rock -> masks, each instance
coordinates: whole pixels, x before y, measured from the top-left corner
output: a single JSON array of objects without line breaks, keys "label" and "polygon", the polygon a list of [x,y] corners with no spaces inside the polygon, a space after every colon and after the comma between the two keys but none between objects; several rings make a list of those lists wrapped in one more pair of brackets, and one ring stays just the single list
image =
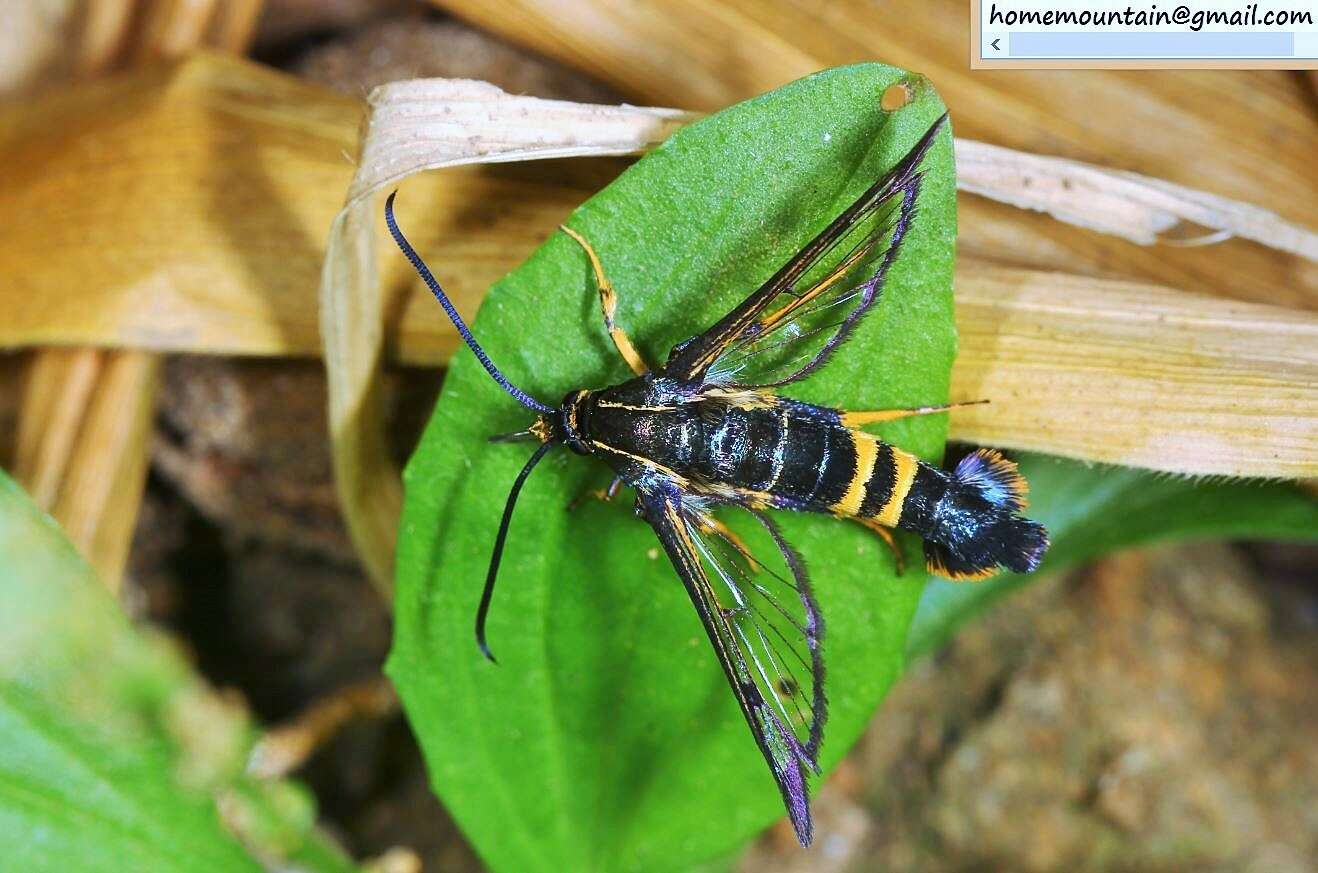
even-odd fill
[{"label": "rock", "polygon": [[[351,545],[339,514],[329,453],[325,378],[320,362],[174,357],[166,363],[159,407],[159,425],[152,455],[156,471],[177,487],[209,518],[230,533],[291,545],[343,563],[354,563]],[[393,424],[389,428],[400,464],[411,450],[436,396],[441,375],[438,371],[399,368],[385,374],[386,401]]]},{"label": "rock", "polygon": [[254,43],[258,54],[269,53],[311,37],[321,36],[362,26],[373,19],[405,12],[419,14],[430,7],[422,0],[265,0],[254,36]]},{"label": "rock", "polygon": [[[1313,798],[1318,797],[1318,727],[1309,714],[1318,691],[1318,639],[1286,632],[1289,612],[1277,611],[1276,589],[1258,581],[1231,548],[1214,544],[1115,557],[1068,581],[1044,581],[1007,602],[985,620],[967,627],[941,655],[916,665],[890,696],[853,759],[870,789],[869,806],[876,826],[848,869],[922,870],[931,869],[1093,870],[1298,869],[1296,859],[1318,857],[1318,831],[1312,821]],[[824,838],[834,824],[821,816],[819,831]]]},{"label": "rock", "polygon": [[429,77],[447,77],[486,80],[510,93],[588,102],[619,103],[613,91],[576,72],[456,21],[420,16],[400,16],[377,21],[340,40],[310,50],[293,64],[293,69],[304,77],[352,96],[364,96],[371,88],[394,80]]}]

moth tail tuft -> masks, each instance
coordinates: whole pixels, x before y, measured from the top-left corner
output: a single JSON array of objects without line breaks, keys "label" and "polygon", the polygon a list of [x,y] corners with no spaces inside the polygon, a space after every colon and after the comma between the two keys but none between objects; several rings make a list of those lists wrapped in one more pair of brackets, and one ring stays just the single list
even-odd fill
[{"label": "moth tail tuft", "polygon": [[944,544],[925,541],[926,566],[929,572],[956,581],[978,581],[995,575],[1000,567],[1015,573],[1027,573],[1036,570],[1049,546],[1047,530],[1038,522],[1002,511],[993,520],[978,529],[971,540],[959,544],[954,548]]},{"label": "moth tail tuft", "polygon": [[965,510],[961,524],[947,526],[939,542],[925,541],[926,565],[930,572],[957,581],[974,581],[992,576],[1001,568],[1018,573],[1032,572],[1039,566],[1049,546],[1048,534],[1042,524],[1017,514],[1027,506],[1028,485],[1014,463],[993,449],[980,449],[964,458],[953,471],[957,504]]},{"label": "moth tail tuft", "polygon": [[1028,505],[1028,484],[1020,473],[1016,464],[993,448],[981,448],[963,458],[956,467],[953,475],[963,486],[978,492],[988,503],[1015,511],[1024,510]]}]

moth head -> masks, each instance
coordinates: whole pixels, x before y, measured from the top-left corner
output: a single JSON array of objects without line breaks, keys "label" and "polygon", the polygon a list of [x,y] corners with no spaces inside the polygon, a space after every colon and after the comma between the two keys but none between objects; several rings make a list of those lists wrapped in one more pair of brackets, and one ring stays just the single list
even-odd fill
[{"label": "moth head", "polygon": [[[588,402],[591,392],[584,390],[578,390],[569,393],[565,396],[552,422],[551,438],[564,444],[575,453],[585,455],[593,453],[594,447],[586,430],[586,423],[588,419]],[[542,416],[540,421],[547,421],[551,416]]]},{"label": "moth head", "polygon": [[542,414],[525,430],[490,437],[490,442],[502,443],[534,440],[543,443],[552,443],[565,445],[576,453],[586,455],[594,452],[594,446],[584,428],[584,423],[587,419],[589,391],[579,390],[567,394],[558,408]]}]

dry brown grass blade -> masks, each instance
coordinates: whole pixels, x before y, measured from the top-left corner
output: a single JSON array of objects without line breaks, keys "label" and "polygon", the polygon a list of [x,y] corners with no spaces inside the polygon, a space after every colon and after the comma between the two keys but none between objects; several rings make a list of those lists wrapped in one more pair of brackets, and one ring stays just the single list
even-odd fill
[{"label": "dry brown grass blade", "polygon": [[59,520],[72,541],[88,559],[100,579],[114,591],[118,590],[146,478],[147,446],[153,423],[154,401],[160,370],[159,358],[152,353],[132,350],[106,351],[81,349],[55,350],[33,357],[22,410],[14,476]]},{"label": "dry brown grass blade", "polygon": [[220,5],[211,23],[203,44],[219,50],[239,54],[245,53],[252,42],[264,5],[264,0],[226,0]]},{"label": "dry brown grass blade", "polygon": [[310,294],[319,273],[325,233],[349,182],[361,110],[359,104],[244,61],[206,54],[46,95],[43,100],[0,108],[0,211],[25,217],[0,235],[0,263],[7,277],[0,343],[7,346],[90,344],[165,349],[225,349],[238,354],[314,353],[318,345],[316,312]]},{"label": "dry brown grass blade", "polygon": [[253,35],[264,0],[138,0],[125,5],[135,6],[131,20],[133,27],[124,40],[130,45],[133,58],[136,63],[179,58],[202,47],[238,55],[246,51]]},{"label": "dry brown grass blade", "polygon": [[74,70],[84,76],[94,76],[135,63],[177,58],[201,47],[237,54],[245,52],[252,39],[265,0],[83,0],[79,25],[73,48]]},{"label": "dry brown grass blade", "polygon": [[83,21],[75,51],[77,59],[76,70],[81,75],[98,75],[112,68],[125,49],[136,4],[130,0],[87,0],[83,8]]},{"label": "dry brown grass blade", "polygon": [[144,491],[161,367],[160,358],[153,353],[133,350],[118,350],[109,354],[72,454],[60,494],[51,510],[76,546],[86,556],[99,577],[115,593],[119,589]]},{"label": "dry brown grass blade", "polygon": [[961,440],[1183,474],[1301,478],[1318,475],[1318,317],[1305,312],[1189,295],[1156,286],[998,267],[962,259],[956,276],[956,314],[960,343],[951,385],[956,398],[989,398],[990,405],[968,407],[952,415],[952,437]]},{"label": "dry brown grass blade", "polygon": [[73,449],[104,362],[104,352],[95,348],[48,349],[29,360],[23,392],[25,400],[15,442],[14,475],[29,493],[36,504],[48,511],[53,507],[68,468]]},{"label": "dry brown grass blade", "polygon": [[[152,417],[159,380],[160,360],[139,350],[113,351],[50,349],[35,352],[20,412],[20,477],[64,527],[109,588],[118,591],[145,485]],[[187,3],[171,0],[138,3],[98,1],[87,8],[76,71],[87,77],[105,71],[135,37],[138,59],[168,58],[192,50],[210,35],[218,47],[231,51],[244,50],[260,6],[259,0],[243,0],[218,9],[213,2]]]},{"label": "dry brown grass blade", "polygon": [[320,287],[321,326],[329,385],[329,412],[336,482],[354,543],[378,588],[387,593],[392,590],[393,550],[402,498],[398,471],[388,452],[380,406],[379,370],[384,348],[382,330],[389,308],[378,278],[374,251],[376,210],[372,195],[410,175],[434,168],[552,158],[632,154],[658,143],[690,117],[674,110],[589,105],[514,97],[487,83],[452,80],[419,80],[380,87],[370,97],[372,110],[363,143],[361,159],[343,208],[332,225]]},{"label": "dry brown grass blade", "polygon": [[250,751],[247,772],[262,778],[273,779],[285,776],[299,769],[315,752],[338,734],[349,722],[359,719],[378,719],[397,713],[400,702],[391,682],[385,676],[343,687],[316,701],[293,718],[271,728]]},{"label": "dry brown grass blade", "polygon": [[[218,354],[319,356],[321,347],[314,290],[319,283],[327,230],[343,205],[363,111],[359,103],[245,61],[200,54],[180,62],[50,94],[39,102],[0,108],[0,211],[25,217],[0,234],[0,267],[11,280],[0,285],[0,348],[79,344]],[[428,219],[410,229],[417,245],[440,262],[459,265],[448,286],[463,313],[473,314],[485,289],[543,240],[566,214],[617,174],[617,162],[588,160],[528,166],[462,167],[408,181],[403,201]],[[446,360],[457,342],[441,311],[415,290],[414,276],[402,258],[391,258],[381,266],[390,357],[434,364]]]},{"label": "dry brown grass blade", "polygon": [[958,188],[1024,209],[1044,212],[1066,223],[1119,237],[1141,245],[1153,245],[1185,223],[1197,226],[1197,236],[1190,237],[1185,243],[1214,242],[1237,236],[1318,262],[1318,235],[1259,207],[1138,174],[1099,167],[1072,160],[1025,153],[971,140],[957,139],[956,146]]},{"label": "dry brown grass blade", "polygon": [[425,170],[477,163],[487,164],[571,157],[593,157],[636,154],[660,142],[700,115],[675,109],[587,104],[512,95],[487,82],[451,79],[426,79],[397,82],[379,88],[370,96],[371,114],[359,165],[347,198],[349,206],[412,174]]},{"label": "dry brown grass blade", "polygon": [[[0,323],[0,345],[70,341],[228,354],[316,354],[319,339],[310,290],[320,278],[321,234],[343,204],[360,112],[357,105],[245,63],[206,56],[0,116],[0,166],[13,169],[40,157],[61,172],[14,177],[16,184],[0,184],[0,207],[31,219],[0,238],[0,265],[24,282],[5,303],[11,316]],[[339,447],[360,470],[361,491],[344,490],[344,502],[370,524],[376,567],[387,570],[396,520],[398,474],[379,447],[342,441],[344,434],[379,434],[380,419],[369,410],[372,369],[380,357],[417,363],[442,363],[457,346],[456,335],[400,257],[383,260],[376,301],[349,293],[375,281],[371,256],[381,222],[375,209],[361,213],[362,228],[343,237],[362,249],[326,265],[331,306],[348,306],[326,319],[327,349],[354,343],[352,368],[334,374],[358,413],[339,417]],[[459,310],[470,317],[487,285],[523,259],[568,212],[617,172],[616,162],[578,161],[535,166],[459,167],[410,179],[403,190],[403,209],[432,217],[411,229],[418,249],[443,268]],[[1114,395],[1158,400],[1156,371],[1139,365],[1161,342],[1153,325],[1131,335],[1132,364],[1094,381],[1088,392],[1056,397],[1058,407],[1014,407],[1014,393],[1040,376],[1019,325],[1047,326],[1031,297],[1005,305],[1031,305],[1023,322],[990,308],[961,316],[971,358],[1001,330],[1021,354],[996,357],[953,385],[959,397],[987,387],[1006,392],[988,412],[1011,416],[1012,426],[995,430],[995,443],[1074,455],[1073,430],[1053,425],[1081,408],[1100,416]],[[1148,430],[1163,421],[1167,439],[1184,437],[1183,422],[1159,417],[1151,405],[1129,429],[1143,441],[1081,443],[1094,459],[1148,463],[1156,468],[1212,472],[1262,476],[1315,468],[1312,422],[1298,414],[1254,442],[1230,447],[1234,456],[1183,455],[1168,441],[1166,454],[1150,460]],[[1127,316],[1106,304],[1114,289],[1142,293],[1138,287],[1064,276],[1042,288],[1037,272],[998,270],[967,260],[957,278],[961,300],[991,299],[1014,284],[1038,293],[1055,288],[1055,307],[1070,307],[1119,326]],[[1250,410],[1286,402],[1295,365],[1262,357],[1257,372],[1278,368],[1266,379],[1247,377],[1216,356],[1196,361],[1205,384],[1220,380]],[[1111,346],[1086,346],[1073,318],[1054,327],[1068,342],[1048,344],[1059,379],[1081,391],[1084,375]],[[89,146],[119,170],[106,200],[64,197],[52,177],[85,192],[105,189],[103,163],[86,159]],[[411,156],[416,166],[453,160],[452,146],[437,140]],[[1201,418],[1208,434],[1223,420],[1223,433],[1238,433],[1238,423],[1226,406]],[[1189,295],[1174,297],[1184,315],[1217,304]],[[525,153],[505,132],[495,139],[506,153]],[[375,176],[375,185],[400,174],[392,170]],[[1302,327],[1314,316],[1292,313]]]},{"label": "dry brown grass blade", "polygon": [[[925,73],[947,103],[960,138],[985,140],[1028,153],[1060,156],[1099,166],[1115,164],[1147,176],[1248,203],[1268,204],[1292,224],[1318,229],[1318,200],[1311,158],[1318,146],[1312,95],[1301,79],[1281,71],[1038,71],[972,72],[968,69],[969,21],[963,0],[835,0],[826,4],[802,4],[788,0],[598,0],[566,4],[544,0],[515,0],[494,4],[470,0],[431,0],[475,24],[589,73],[637,101],[717,109],[825,67],[877,59]],[[1137,249],[1118,239],[1067,228],[1042,215],[1025,214],[974,198],[963,198],[961,250],[1003,262],[1102,276],[1125,276],[1208,294],[1318,309],[1318,265],[1238,241],[1202,248]]]},{"label": "dry brown grass blade", "polygon": [[135,42],[134,61],[138,63],[179,57],[202,45],[216,13],[223,0],[146,0],[138,4],[138,24]]}]

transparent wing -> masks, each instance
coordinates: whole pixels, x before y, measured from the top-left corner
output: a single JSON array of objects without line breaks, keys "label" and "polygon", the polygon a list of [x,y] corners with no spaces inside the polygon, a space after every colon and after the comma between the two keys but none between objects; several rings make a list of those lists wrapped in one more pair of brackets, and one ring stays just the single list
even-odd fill
[{"label": "transparent wing", "polygon": [[737,510],[748,517],[746,538],[714,521],[702,508],[683,503],[683,497],[641,493],[645,513],[685,586],[754,737],[778,785],[801,844],[808,845],[813,834],[808,804],[807,771],[819,772],[818,755],[826,714],[821,647],[823,624],[801,560],[768,517],[750,510]]},{"label": "transparent wing", "polygon": [[824,365],[881,297],[886,277],[914,213],[920,179],[918,175],[863,216],[805,276],[801,287],[785,290],[757,321],[748,326],[711,366],[704,379],[707,383],[763,387],[783,385],[803,378]]},{"label": "transparent wing", "polygon": [[877,301],[915,213],[921,178],[919,166],[943,125],[944,115],[899,162],[758,289],[710,329],[674,349],[665,367],[666,373],[680,379],[752,386],[773,386],[795,381],[823,366]]}]

